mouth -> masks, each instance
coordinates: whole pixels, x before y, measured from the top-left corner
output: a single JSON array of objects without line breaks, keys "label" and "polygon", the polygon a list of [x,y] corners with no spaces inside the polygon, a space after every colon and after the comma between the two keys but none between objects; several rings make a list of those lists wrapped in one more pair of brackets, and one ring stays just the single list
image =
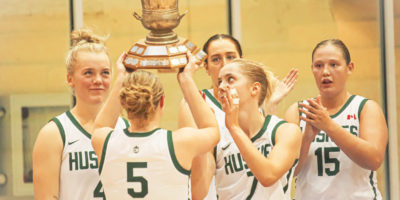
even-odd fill
[{"label": "mouth", "polygon": [[333,83],[333,81],[329,79],[323,79],[322,82],[322,84],[326,85],[324,84],[329,84]]},{"label": "mouth", "polygon": [[92,88],[88,90],[95,91],[103,91],[105,89],[101,88]]}]

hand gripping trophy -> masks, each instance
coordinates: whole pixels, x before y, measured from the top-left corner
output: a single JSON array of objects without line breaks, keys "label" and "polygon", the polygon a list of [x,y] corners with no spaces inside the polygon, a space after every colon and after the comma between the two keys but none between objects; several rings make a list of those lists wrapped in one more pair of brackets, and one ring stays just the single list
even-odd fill
[{"label": "hand gripping trophy", "polygon": [[142,39],[135,43],[127,53],[127,56],[124,61],[124,65],[128,68],[137,69],[157,69],[160,71],[167,71],[176,69],[184,66],[188,63],[186,56],[187,51],[189,51],[197,58],[199,62],[203,60],[206,54],[190,41],[184,38],[176,36],[178,35],[172,30],[179,25],[181,19],[186,13],[179,15],[178,8],[178,0],[141,0],[142,6],[142,16],[134,12],[135,18],[142,22],[143,26],[151,32],[146,37],[146,39]]}]

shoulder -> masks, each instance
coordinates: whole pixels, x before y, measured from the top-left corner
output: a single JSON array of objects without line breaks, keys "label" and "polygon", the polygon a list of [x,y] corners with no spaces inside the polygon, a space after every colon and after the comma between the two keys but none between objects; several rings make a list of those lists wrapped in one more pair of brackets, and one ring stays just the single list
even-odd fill
[{"label": "shoulder", "polygon": [[283,123],[283,124],[279,126],[276,132],[276,140],[278,141],[284,139],[284,140],[301,141],[302,135],[301,131],[298,125],[293,123]]},{"label": "shoulder", "polygon": [[44,138],[46,139],[55,141],[56,140],[60,140],[62,143],[61,138],[62,140],[60,132],[58,125],[53,121],[49,121],[39,132],[38,135],[38,139],[40,138]]},{"label": "shoulder", "polygon": [[286,110],[284,117],[285,120],[289,122],[298,124],[299,122],[299,115],[298,102],[294,103]]},{"label": "shoulder", "polygon": [[34,149],[38,150],[43,148],[48,149],[54,149],[62,151],[64,145],[63,143],[62,136],[61,136],[59,128],[54,121],[51,121],[45,125],[39,132],[35,142]]},{"label": "shoulder", "polygon": [[361,118],[364,114],[368,114],[367,115],[376,113],[383,112],[381,107],[378,103],[373,100],[367,99],[365,99],[361,104],[359,110],[360,116]]}]

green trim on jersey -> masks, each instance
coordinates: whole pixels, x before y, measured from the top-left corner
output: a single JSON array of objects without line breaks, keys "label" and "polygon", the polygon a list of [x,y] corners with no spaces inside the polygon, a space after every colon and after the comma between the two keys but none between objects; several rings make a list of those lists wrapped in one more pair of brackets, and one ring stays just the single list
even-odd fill
[{"label": "green trim on jersey", "polygon": [[50,121],[56,122],[54,123],[56,124],[58,128],[63,142],[63,146],[65,146],[65,132],[61,123],[58,118],[54,118]]},{"label": "green trim on jersey", "polygon": [[355,96],[356,95],[351,95],[349,98],[339,111],[335,114],[330,116],[332,118],[334,118],[341,114],[347,107],[351,102],[354,98]]},{"label": "green trim on jersey", "polygon": [[171,158],[176,169],[183,174],[190,176],[190,170],[187,170],[182,167],[177,160],[174,150],[174,147],[172,137],[172,133],[169,129],[167,132],[167,139],[169,151]]},{"label": "green trim on jersey", "polygon": [[127,127],[125,130],[124,128],[124,133],[129,137],[146,137],[151,135],[155,132],[161,129],[159,128],[157,128],[151,131],[147,132],[130,132]]},{"label": "green trim on jersey", "polygon": [[287,122],[283,120],[279,122],[275,125],[275,126],[272,132],[271,136],[271,140],[273,147],[275,144],[276,130],[277,130],[279,126],[285,123],[287,123]]},{"label": "green trim on jersey", "polygon": [[374,196],[373,200],[376,200],[377,199],[377,195],[376,190],[377,190],[374,185],[373,177],[374,171],[371,170],[371,173],[369,177],[371,186],[374,194]]},{"label": "green trim on jersey", "polygon": [[108,134],[105,140],[103,145],[102,154],[100,160],[99,170],[99,174],[101,174],[101,173],[103,166],[106,154],[106,152],[108,144],[111,134],[113,131],[112,129]]},{"label": "green trim on jersey", "polygon": [[217,107],[222,110],[222,106],[221,105],[218,101],[213,95],[213,94],[210,93],[207,89],[203,89],[202,92],[206,93],[205,94]]},{"label": "green trim on jersey", "polygon": [[359,106],[358,113],[358,120],[360,120],[360,115],[363,108],[365,104],[368,100],[369,99],[363,99],[360,104]]},{"label": "green trim on jersey", "polygon": [[263,125],[259,132],[254,136],[251,139],[252,142],[256,141],[259,138],[264,134],[265,130],[266,130],[271,118],[271,115],[267,115],[267,117],[266,117]]},{"label": "green trim on jersey", "polygon": [[86,136],[90,139],[91,139],[91,134],[88,133],[80,124],[72,114],[69,109],[66,113],[66,114],[71,121],[76,127],[79,130]]},{"label": "green trim on jersey", "polygon": [[292,172],[292,171],[297,164],[298,163],[298,159],[296,159],[294,163],[288,172],[286,178],[287,183],[283,188],[285,194],[287,190],[290,183],[289,181],[291,181],[290,179]]},{"label": "green trim on jersey", "polygon": [[129,128],[130,126],[130,124],[128,120],[126,119],[121,117],[123,120],[126,126],[126,128]]}]

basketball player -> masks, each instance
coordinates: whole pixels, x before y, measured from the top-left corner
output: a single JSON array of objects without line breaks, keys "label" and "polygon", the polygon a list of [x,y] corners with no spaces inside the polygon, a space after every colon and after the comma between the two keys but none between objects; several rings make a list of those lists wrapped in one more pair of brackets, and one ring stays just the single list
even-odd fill
[{"label": "basketball player", "polygon": [[[76,100],[76,105],[70,110],[54,118],[40,130],[33,149],[33,181],[34,185],[35,199],[58,199],[62,200],[81,199],[103,199],[104,195],[98,172],[98,166],[97,157],[91,145],[91,130],[93,129],[95,118],[108,94],[111,80],[111,74],[112,70],[107,48],[104,45],[104,38],[98,36],[94,34],[88,29],[75,30],[71,34],[73,45],[67,55],[66,61],[67,65],[67,80],[69,85],[72,89]],[[118,118],[117,127],[125,128],[127,125],[122,118]]]},{"label": "basketball player", "polygon": [[[189,62],[182,72],[178,73],[178,80],[185,99],[188,103],[198,128],[184,128],[173,131],[159,128],[162,113],[165,105],[163,88],[158,78],[152,73],[140,70],[131,73],[124,79],[123,73],[118,77],[110,96],[97,119],[92,143],[97,155],[101,158],[100,165],[100,175],[107,199],[129,199],[133,198],[146,199],[179,199],[186,200],[190,198],[189,183],[189,176],[193,158],[198,155],[210,151],[218,142],[220,137],[215,116],[200,95],[193,79],[193,75],[198,66],[194,64],[194,57],[189,54]],[[128,118],[132,126],[124,130],[113,130],[112,126],[115,122],[122,106],[128,114]],[[125,68],[120,64],[120,72]]]},{"label": "basketball player", "polygon": [[320,200],[345,199],[383,199],[377,187],[376,171],[383,161],[388,138],[386,123],[381,109],[377,103],[360,96],[351,94],[347,91],[346,86],[347,79],[354,70],[354,64],[351,60],[348,49],[341,40],[331,39],[318,43],[312,53],[312,70],[319,92],[319,96],[296,103],[289,108],[285,117],[287,121],[299,124],[303,132],[303,136],[300,159],[296,171],[297,176],[296,187],[296,199],[301,200],[305,199],[309,200],[316,199]]},{"label": "basketball player", "polygon": [[[218,86],[218,78],[220,70],[224,67],[224,65],[236,58],[242,58],[242,51],[240,43],[236,39],[229,35],[223,34],[216,34],[208,39],[206,43],[204,44],[203,49],[207,54],[207,58],[204,63],[206,70],[212,81],[212,89],[206,89],[202,90],[208,100],[207,101],[211,107],[220,103],[217,97]],[[191,178],[191,183],[194,189],[192,191],[194,200],[198,199],[213,200],[217,199],[215,188],[215,179],[209,180],[203,178],[209,176],[203,176],[204,170],[209,168],[208,165],[215,165],[215,160],[211,156],[205,156],[211,159],[205,160],[201,156],[195,159],[193,166]],[[278,103],[292,90],[298,75],[296,69],[292,69],[282,81],[278,81],[272,74],[271,72],[267,71],[268,80],[271,80],[271,87],[268,91],[262,107],[264,113],[272,114],[276,112]],[[180,106],[179,111],[179,127],[195,126],[191,115],[187,108],[186,103],[183,101]],[[221,133],[225,129],[224,118],[222,118],[219,122],[220,130]],[[210,188],[198,189],[200,187],[205,185],[210,185]],[[203,185],[203,181],[211,181],[211,184],[207,183]],[[219,108],[213,112],[218,112],[222,109]],[[197,180],[198,177],[202,180]]]},{"label": "basketball player", "polygon": [[[241,59],[236,59],[224,66],[221,70],[218,78],[219,82],[218,94],[221,104],[207,94],[207,101],[211,100],[214,104],[213,109],[220,125],[224,125],[221,134],[221,140],[214,150],[214,162],[210,162],[209,167],[203,170],[205,176],[211,176],[215,173],[215,182],[218,199],[290,199],[290,186],[293,175],[293,168],[297,162],[300,149],[301,132],[298,126],[286,122],[273,115],[263,116],[259,109],[264,100],[270,86],[269,80],[263,69],[265,66],[255,62]],[[207,188],[208,185],[198,188],[192,190]],[[194,195],[192,199],[199,198]]]}]

